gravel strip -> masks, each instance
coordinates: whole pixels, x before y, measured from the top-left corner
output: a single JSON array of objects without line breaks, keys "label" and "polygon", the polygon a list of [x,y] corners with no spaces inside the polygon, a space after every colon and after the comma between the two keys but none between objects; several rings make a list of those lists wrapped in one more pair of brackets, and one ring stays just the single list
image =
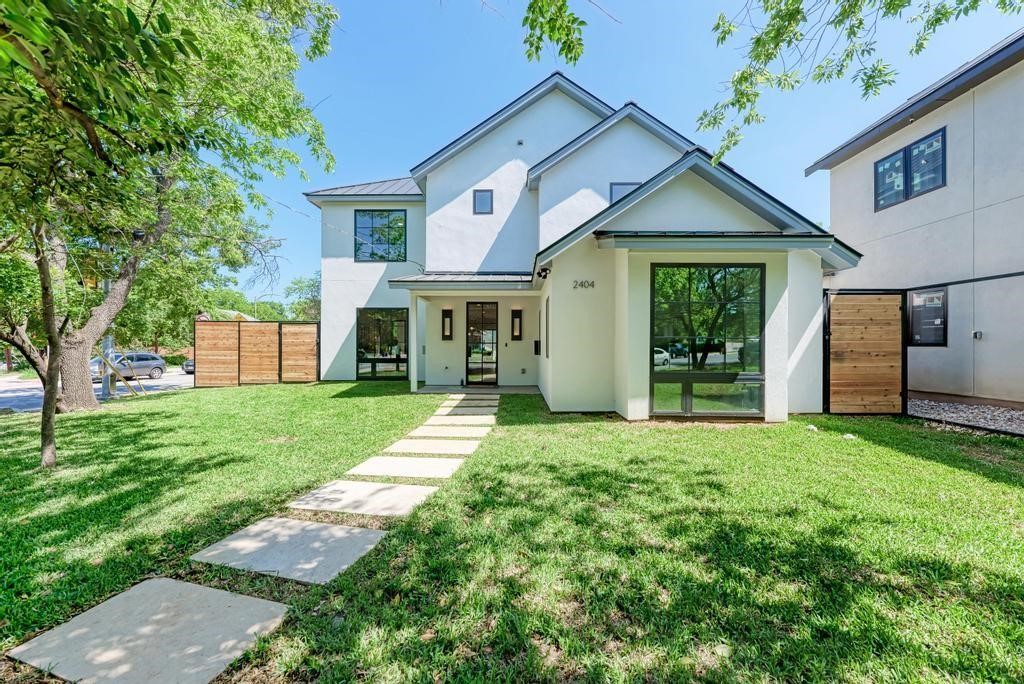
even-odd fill
[{"label": "gravel strip", "polygon": [[1020,410],[996,406],[967,404],[919,399],[910,399],[908,403],[908,415],[938,421],[949,421],[986,428],[1011,432],[1024,436],[1024,411]]}]

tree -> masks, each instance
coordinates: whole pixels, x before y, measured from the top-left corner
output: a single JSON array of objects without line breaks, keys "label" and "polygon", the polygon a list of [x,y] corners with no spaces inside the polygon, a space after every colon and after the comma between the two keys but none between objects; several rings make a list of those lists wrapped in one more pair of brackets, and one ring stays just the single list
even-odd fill
[{"label": "tree", "polygon": [[292,280],[285,290],[285,296],[290,302],[290,315],[293,320],[319,321],[321,316],[321,274],[318,270],[312,277],[298,277]]},{"label": "tree", "polygon": [[[328,168],[332,162],[320,126],[295,87],[294,77],[300,61],[296,42],[303,40],[307,59],[325,55],[336,11],[320,0],[278,0],[267,3],[236,2],[184,3],[168,0],[140,3],[111,0],[88,3],[11,1],[0,16],[0,231],[0,247],[19,242],[29,248],[39,279],[39,311],[48,349],[41,430],[43,465],[53,465],[56,449],[53,426],[59,375],[63,380],[63,399],[71,406],[95,406],[87,363],[95,344],[127,302],[136,279],[149,260],[170,254],[213,254],[234,268],[268,254],[264,227],[245,217],[246,200],[258,208],[266,205],[252,188],[264,172],[281,173],[300,159],[284,142],[298,138]],[[76,287],[70,273],[89,271],[109,277],[109,292],[91,291],[84,276]],[[221,220],[208,222],[211,212]]]},{"label": "tree", "polygon": [[[912,22],[918,29],[909,51],[913,56],[922,53],[939,28],[978,11],[982,4],[979,0],[748,0],[731,16],[721,13],[711,29],[719,46],[727,44],[740,47],[746,63],[730,77],[726,96],[703,112],[698,119],[698,131],[723,130],[715,162],[742,140],[741,129],[765,121],[757,106],[766,91],[789,91],[808,83],[815,84],[850,78],[865,98],[877,95],[883,88],[894,84],[897,73],[875,39],[880,27],[887,22]],[[522,24],[528,29],[524,42],[528,59],[538,60],[545,42],[552,42],[567,62],[574,65],[583,54],[583,30],[586,24],[573,10],[569,0],[530,0]],[[992,3],[1000,12],[1010,15],[1020,14],[1024,0],[996,0]]]}]

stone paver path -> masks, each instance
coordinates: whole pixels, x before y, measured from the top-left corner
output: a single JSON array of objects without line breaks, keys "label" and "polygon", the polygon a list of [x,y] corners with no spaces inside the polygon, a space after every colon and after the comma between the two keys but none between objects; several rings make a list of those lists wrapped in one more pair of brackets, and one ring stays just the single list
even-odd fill
[{"label": "stone paver path", "polygon": [[[166,578],[145,581],[79,615],[69,621],[11,650],[7,655],[72,681],[91,682],[113,681],[206,683],[214,678],[255,642],[256,638],[277,628],[287,611],[286,605]],[[327,583],[367,553],[387,534],[382,531],[272,516],[249,526],[193,555],[192,560],[283,577],[307,583]],[[388,453],[434,454],[430,456],[374,456],[350,469],[348,474],[371,477],[448,478],[464,463],[463,457],[473,453],[496,422],[499,395],[450,394],[436,413],[421,426],[386,449]],[[338,480],[325,485],[290,503],[290,508],[384,516],[405,515],[437,490],[433,487]]]},{"label": "stone paver path", "polygon": [[421,437],[434,438],[438,437],[457,438],[481,438],[486,436],[491,430],[491,426],[470,426],[448,425],[424,425],[416,429],[409,433],[409,437]]},{"label": "stone paver path", "polygon": [[287,605],[166,578],[147,580],[78,615],[67,622],[11,650],[9,656],[69,680],[88,683],[113,681],[162,683],[166,682],[205,683],[212,679],[254,643],[257,637],[274,630],[285,616]]},{"label": "stone paver path", "polygon": [[459,456],[472,454],[481,443],[477,440],[453,439],[416,439],[411,438],[399,440],[384,450],[389,453],[422,454],[453,455]]},{"label": "stone paver path", "polygon": [[369,459],[349,470],[346,474],[352,475],[386,477],[398,477],[440,479],[448,479],[461,465],[464,459],[456,458],[443,458],[384,456],[377,456]]},{"label": "stone paver path", "polygon": [[276,517],[271,517],[260,521],[235,533],[192,556],[193,560],[283,577],[306,583],[325,584],[346,569],[376,545],[385,534],[381,531]]},{"label": "stone paver path", "polygon": [[436,491],[436,487],[417,485],[407,485],[338,480],[317,489],[289,504],[289,508],[349,513],[368,515],[401,516],[407,515],[418,505]]}]

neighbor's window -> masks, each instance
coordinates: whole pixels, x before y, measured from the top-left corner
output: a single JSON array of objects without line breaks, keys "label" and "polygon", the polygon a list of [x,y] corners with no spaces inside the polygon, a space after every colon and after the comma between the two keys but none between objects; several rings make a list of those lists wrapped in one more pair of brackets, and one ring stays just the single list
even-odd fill
[{"label": "neighbor's window", "polygon": [[911,324],[911,337],[910,344],[914,346],[947,346],[947,306],[946,301],[947,289],[940,289],[914,292],[910,293]]},{"label": "neighbor's window", "polygon": [[876,162],[874,168],[875,210],[880,210],[944,186],[946,182],[945,155],[945,129],[943,128]]},{"label": "neighbor's window", "polygon": [[406,210],[355,210],[355,242],[354,253],[356,262],[401,262],[406,260]]},{"label": "neighbor's window", "polygon": [[493,190],[488,189],[486,190],[473,190],[473,214],[493,214]]},{"label": "neighbor's window", "polygon": [[407,377],[407,332],[408,308],[362,308],[357,310],[357,377],[361,379],[385,378],[390,379],[402,379]]},{"label": "neighbor's window", "polygon": [[630,192],[639,187],[640,183],[632,182],[610,182],[609,196],[609,200],[612,204],[617,201]]},{"label": "neighbor's window", "polygon": [[653,270],[651,361],[653,382],[651,402],[653,412],[689,415],[712,414],[761,414],[763,410],[763,374],[762,342],[764,326],[764,266],[758,265],[655,264]]}]

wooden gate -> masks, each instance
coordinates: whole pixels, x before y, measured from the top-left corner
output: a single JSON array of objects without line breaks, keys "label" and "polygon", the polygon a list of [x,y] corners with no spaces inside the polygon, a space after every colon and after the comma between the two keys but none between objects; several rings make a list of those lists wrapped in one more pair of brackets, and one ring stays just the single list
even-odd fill
[{"label": "wooden gate", "polygon": [[824,402],[826,412],[841,414],[902,414],[906,412],[906,325],[903,307],[905,293],[901,291],[830,291],[825,293],[825,391]]},{"label": "wooden gate", "polygon": [[212,387],[291,382],[313,382],[319,380],[319,324],[303,322],[258,322],[240,321],[222,322],[200,321],[195,324],[194,338],[195,362],[194,386],[199,387]]}]

